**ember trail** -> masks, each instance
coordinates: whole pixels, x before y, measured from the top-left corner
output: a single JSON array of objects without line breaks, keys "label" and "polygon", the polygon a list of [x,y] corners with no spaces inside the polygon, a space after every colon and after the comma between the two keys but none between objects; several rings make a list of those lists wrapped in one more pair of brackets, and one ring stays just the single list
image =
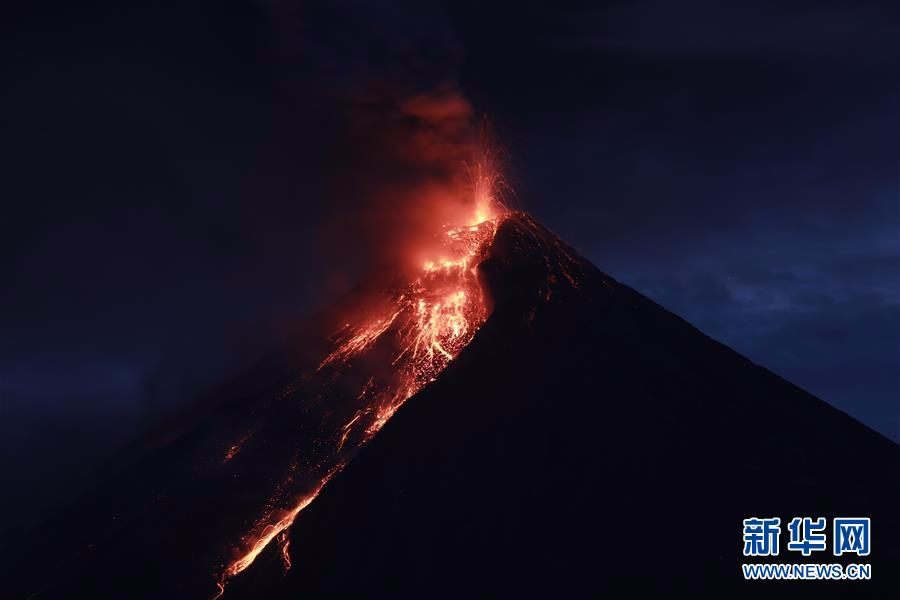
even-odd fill
[{"label": "ember trail", "polygon": [[[379,431],[404,402],[437,377],[471,340],[489,315],[476,267],[484,258],[507,211],[495,194],[496,174],[489,166],[478,164],[474,171],[468,222],[444,225],[437,255],[421,264],[420,272],[382,295],[381,300],[345,321],[333,337],[333,349],[303,381],[324,403],[341,394],[348,381],[360,381],[352,397],[352,412],[342,421],[322,422],[317,445],[327,448],[314,457],[296,457],[280,485],[276,488],[256,522],[237,544],[236,557],[216,575],[217,598],[224,593],[226,582],[248,568],[273,540],[279,545],[285,569],[291,568],[288,530],[300,512],[312,503],[328,482],[341,471],[355,453]],[[224,460],[230,460],[252,431],[230,447]]]}]

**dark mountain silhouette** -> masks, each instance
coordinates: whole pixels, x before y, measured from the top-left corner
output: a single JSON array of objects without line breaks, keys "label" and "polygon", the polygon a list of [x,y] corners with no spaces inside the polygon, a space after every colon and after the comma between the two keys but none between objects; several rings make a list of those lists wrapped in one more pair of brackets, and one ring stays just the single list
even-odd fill
[{"label": "dark mountain silhouette", "polygon": [[[494,310],[472,341],[435,381],[411,398],[299,516],[288,532],[292,567],[285,573],[278,547],[271,543],[248,569],[228,582],[224,598],[413,597],[583,597],[605,593],[646,595],[677,590],[695,595],[888,597],[897,590],[900,559],[900,447],[827,404],[702,334],[688,323],[595,268],[524,213],[505,219],[479,271]],[[227,544],[249,525],[298,446],[311,441],[318,421],[333,417],[316,399],[291,387],[326,351],[327,318],[290,348],[283,349],[188,413],[175,418],[152,442],[133,449],[94,492],[39,530],[14,537],[4,561],[14,598],[40,592],[36,597],[201,598],[215,595],[214,572],[226,558]],[[780,557],[748,562],[871,562],[873,580],[852,582],[744,582],[741,575],[741,520],[752,516],[810,517],[865,516],[872,518],[872,554],[865,558],[832,557],[830,549],[806,559],[785,549],[787,530],[783,530]],[[253,439],[224,465],[222,452],[248,431]]]}]

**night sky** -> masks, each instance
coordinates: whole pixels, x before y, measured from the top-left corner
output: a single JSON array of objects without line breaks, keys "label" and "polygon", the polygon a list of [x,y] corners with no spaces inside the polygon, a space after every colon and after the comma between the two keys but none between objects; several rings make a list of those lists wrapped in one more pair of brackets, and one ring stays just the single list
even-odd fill
[{"label": "night sky", "polygon": [[0,17],[4,85],[0,88],[2,297],[0,316],[0,447],[5,509],[14,508],[20,524],[70,496],[105,457],[160,417],[233,375],[264,353],[295,322],[346,291],[368,266],[353,244],[322,239],[354,204],[331,201],[333,181],[355,177],[345,149],[360,142],[346,126],[348,112],[372,89],[426,90],[449,84],[467,97],[501,144],[516,201],[610,275],[645,294],[719,340],[892,438],[900,441],[900,6],[895,2],[663,1],[514,4],[490,9],[477,2],[407,2],[373,8],[367,2],[223,1],[36,6]]}]

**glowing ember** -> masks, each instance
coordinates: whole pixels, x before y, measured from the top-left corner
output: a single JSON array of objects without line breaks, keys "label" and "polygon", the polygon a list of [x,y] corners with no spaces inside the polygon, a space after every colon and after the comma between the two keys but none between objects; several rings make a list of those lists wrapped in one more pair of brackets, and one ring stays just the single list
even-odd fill
[{"label": "glowing ember", "polygon": [[[324,435],[333,440],[334,454],[314,459],[309,473],[297,474],[294,467],[267,505],[268,509],[244,538],[239,556],[226,566],[217,578],[218,597],[223,593],[226,581],[244,571],[274,539],[279,544],[285,567],[291,565],[286,532],[299,513],[315,499],[331,478],[341,471],[356,451],[376,434],[405,401],[435,379],[471,340],[488,315],[485,299],[477,277],[477,267],[487,252],[506,209],[495,197],[496,175],[489,164],[477,164],[472,171],[474,185],[471,218],[463,224],[446,225],[440,243],[440,255],[424,264],[420,273],[387,297],[387,302],[357,322],[345,321],[336,337],[334,350],[321,361],[311,379],[320,382],[326,394],[340,374],[352,372],[366,384],[352,397],[356,405],[343,423]],[[384,368],[372,367],[382,351],[391,357]],[[304,486],[308,491],[284,498],[285,490]]]},{"label": "glowing ember", "polygon": [[254,431],[251,431],[242,436],[238,441],[229,447],[224,457],[223,463],[226,463],[233,459],[240,451],[248,440],[253,435]]}]

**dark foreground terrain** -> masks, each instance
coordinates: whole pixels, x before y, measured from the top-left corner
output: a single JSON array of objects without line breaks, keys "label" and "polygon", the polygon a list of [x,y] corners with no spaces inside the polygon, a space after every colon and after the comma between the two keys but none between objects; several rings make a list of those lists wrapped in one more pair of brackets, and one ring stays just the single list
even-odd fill
[{"label": "dark foreground terrain", "polygon": [[[480,274],[494,304],[493,313],[471,343],[434,383],[412,398],[297,519],[289,534],[293,568],[286,572],[273,543],[248,570],[228,582],[224,598],[410,597],[514,597],[655,596],[676,589],[700,596],[817,597],[897,597],[900,560],[900,447],[853,419],[702,334],[686,322],[594,268],[524,214],[503,223]],[[4,567],[11,597],[160,598],[208,598],[216,593],[213,574],[228,546],[222,541],[247,524],[266,497],[255,490],[270,483],[306,412],[276,398],[307,361],[294,349],[289,360],[278,353],[179,420],[112,471],[96,491],[40,529],[7,541]],[[742,518],[782,517],[781,556],[752,562],[871,562],[872,581],[771,583],[742,581]],[[833,557],[831,551],[830,519],[842,516],[872,518],[872,554],[865,558]],[[828,517],[829,547],[807,559],[786,549],[788,521],[794,516]],[[265,435],[226,465],[218,452],[232,433],[257,420]],[[303,343],[309,356],[320,352],[315,331]]]}]

